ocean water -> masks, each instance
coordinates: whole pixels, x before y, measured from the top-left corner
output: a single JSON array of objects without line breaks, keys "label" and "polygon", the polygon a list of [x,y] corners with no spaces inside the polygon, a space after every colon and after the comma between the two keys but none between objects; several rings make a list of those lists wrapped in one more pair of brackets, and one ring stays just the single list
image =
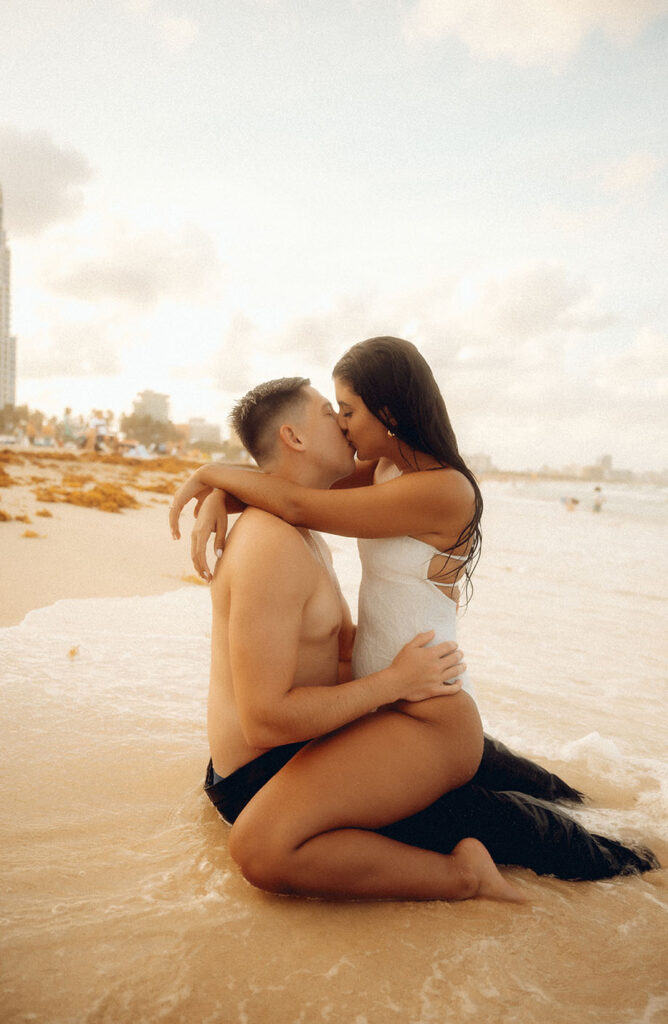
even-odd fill
[{"label": "ocean water", "polygon": [[[0,630],[0,692],[3,704],[0,833],[3,897],[0,912],[0,1009],[3,1022],[35,1021],[56,1024],[167,1022],[387,1024],[482,1021],[522,1024],[657,1024],[668,1019],[668,871],[595,883],[569,883],[513,870],[531,903],[519,909],[483,901],[460,903],[332,903],[267,896],[244,883],[227,853],[227,833],[200,789],[207,755],[204,725],[209,653],[209,598],[206,588],[187,587],[160,597],[64,601],[30,613],[20,625]],[[666,493],[652,488],[607,487],[603,514],[591,514],[589,485],[579,485],[580,505],[569,513],[561,500],[573,487],[540,482],[485,484],[484,553],[475,576],[473,600],[460,619],[460,636],[487,731],[562,774],[590,798],[577,815],[587,826],[629,842],[645,842],[668,864],[668,781],[666,712]],[[353,609],[359,573],[354,542],[331,537],[337,570]]]}]

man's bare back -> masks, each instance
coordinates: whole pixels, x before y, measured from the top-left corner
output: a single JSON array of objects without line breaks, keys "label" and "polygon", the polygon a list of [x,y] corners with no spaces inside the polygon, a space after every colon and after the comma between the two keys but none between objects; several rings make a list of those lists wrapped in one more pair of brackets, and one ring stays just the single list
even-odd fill
[{"label": "man's bare back", "polygon": [[[270,635],[281,629],[281,610],[274,605],[270,617],[263,612],[261,601],[267,575],[284,580],[291,597],[283,612],[293,617],[295,608],[300,609],[299,638],[292,682],[292,688],[309,685],[332,686],[339,682],[339,645],[341,632],[350,629],[350,615],[337,583],[329,550],[322,537],[290,525],[266,512],[249,508],[239,518],[228,538],[225,557],[219,561],[212,586],[213,621],[212,626],[212,655],[208,709],[208,735],[214,770],[224,778],[268,748],[250,745],[244,734],[238,708],[239,695],[233,684],[233,656],[229,642],[230,618],[240,601],[254,618],[267,624],[266,644],[272,644]],[[272,558],[263,565],[258,559],[258,551],[272,548]],[[271,663],[266,647],[261,653],[265,666]],[[258,642],[249,629],[248,643]],[[258,689],[264,680],[257,679]]]}]

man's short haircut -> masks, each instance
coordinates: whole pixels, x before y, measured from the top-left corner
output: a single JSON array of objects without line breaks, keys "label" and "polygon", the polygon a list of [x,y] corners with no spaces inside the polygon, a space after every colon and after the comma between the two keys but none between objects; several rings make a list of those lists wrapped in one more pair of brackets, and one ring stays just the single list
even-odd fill
[{"label": "man's short haircut", "polygon": [[305,388],[310,385],[310,379],[299,377],[272,379],[253,388],[235,405],[230,416],[230,421],[237,433],[243,445],[259,465],[269,459],[273,453],[280,419],[306,401]]}]

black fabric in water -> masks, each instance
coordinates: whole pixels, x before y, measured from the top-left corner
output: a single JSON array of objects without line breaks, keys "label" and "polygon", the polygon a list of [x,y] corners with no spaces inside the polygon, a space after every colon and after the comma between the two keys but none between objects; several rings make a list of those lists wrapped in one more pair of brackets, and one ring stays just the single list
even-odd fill
[{"label": "black fabric in water", "polygon": [[582,803],[584,794],[574,789],[558,776],[549,772],[536,763],[514,753],[500,741],[485,735],[483,758],[472,783],[491,790],[516,791],[550,801],[564,801]]}]

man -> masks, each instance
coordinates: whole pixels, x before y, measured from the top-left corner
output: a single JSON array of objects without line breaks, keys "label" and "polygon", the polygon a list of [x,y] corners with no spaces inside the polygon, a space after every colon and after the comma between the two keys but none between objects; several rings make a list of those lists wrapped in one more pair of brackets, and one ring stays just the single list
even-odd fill
[{"label": "man", "polygon": [[[419,671],[409,672],[404,692],[396,693],[396,671],[351,681],[348,666],[354,629],[324,541],[304,528],[296,528],[263,511],[248,508],[229,535],[224,559],[218,561],[212,585],[213,621],[208,723],[211,758],[204,786],[208,796],[226,822],[232,823],[251,797],[308,741],[333,731],[399,697],[420,699]],[[652,867],[652,862],[603,837],[593,836],[540,798],[578,800],[580,796],[559,779],[487,738],[482,763],[473,780],[410,818],[377,831],[420,848],[447,854],[466,835],[481,840],[497,863],[515,864],[567,878],[596,878]],[[332,406],[302,377],[264,383],[250,392],[236,407],[232,421],[243,443],[264,472],[310,486],[328,487],[354,470],[353,452],[339,428]],[[457,692],[461,655],[451,643],[442,652],[443,681],[451,683],[448,693]],[[171,518],[174,533],[178,536],[178,499]],[[415,670],[426,648],[419,648],[411,665]],[[207,525],[198,534],[208,536]]]}]

